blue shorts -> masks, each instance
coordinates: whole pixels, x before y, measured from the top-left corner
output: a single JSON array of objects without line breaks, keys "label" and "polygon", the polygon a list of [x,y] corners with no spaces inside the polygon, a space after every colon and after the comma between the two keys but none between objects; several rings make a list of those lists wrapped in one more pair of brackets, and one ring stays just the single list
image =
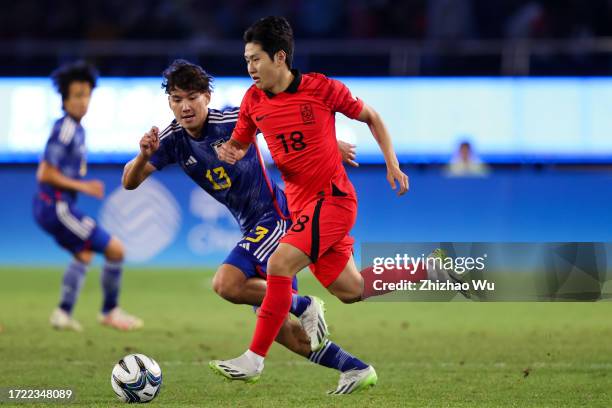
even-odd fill
[{"label": "blue shorts", "polygon": [[38,196],[34,198],[33,209],[34,217],[39,226],[52,236],[58,244],[73,254],[76,254],[85,250],[91,250],[100,253],[104,253],[108,245],[111,238],[110,234],[102,228],[91,218],[85,215],[72,204],[65,201],[51,199],[45,196]]},{"label": "blue shorts", "polygon": [[[277,247],[279,243],[280,239],[291,225],[291,221],[283,219],[275,212],[268,212],[259,221],[256,226],[249,231],[237,244],[224,261],[223,263],[233,265],[242,271],[247,278],[259,277],[265,280],[267,276],[266,272],[268,259]],[[292,285],[294,291],[297,292],[298,287],[297,282],[297,277],[294,277]]]}]

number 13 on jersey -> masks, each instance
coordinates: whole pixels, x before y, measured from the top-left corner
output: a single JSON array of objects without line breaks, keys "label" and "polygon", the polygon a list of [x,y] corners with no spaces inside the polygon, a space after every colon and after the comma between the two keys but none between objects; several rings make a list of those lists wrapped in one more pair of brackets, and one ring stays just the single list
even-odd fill
[{"label": "number 13 on jersey", "polygon": [[206,178],[210,181],[213,186],[213,190],[221,190],[230,188],[232,184],[230,179],[224,168],[222,166],[212,169],[208,169],[205,175]]}]

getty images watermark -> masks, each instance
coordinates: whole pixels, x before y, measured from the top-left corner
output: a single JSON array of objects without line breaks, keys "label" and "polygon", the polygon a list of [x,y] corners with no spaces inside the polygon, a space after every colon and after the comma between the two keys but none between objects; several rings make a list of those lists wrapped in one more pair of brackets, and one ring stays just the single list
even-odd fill
[{"label": "getty images watermark", "polygon": [[468,298],[473,301],[581,301],[612,300],[612,285],[606,285],[607,281],[612,279],[612,243],[586,242],[526,242],[522,243],[486,242],[428,242],[424,243],[362,243],[361,250],[362,275],[364,279],[364,298],[374,301],[421,300],[444,301]]},{"label": "getty images watermark", "polygon": [[423,253],[418,256],[414,256],[408,253],[396,253],[392,256],[377,256],[372,259],[372,266],[364,271],[364,276],[366,287],[367,297],[375,296],[397,291],[411,291],[420,292],[447,291],[466,294],[476,291],[495,291],[495,282],[491,282],[486,279],[468,279],[466,273],[481,272],[486,270],[487,253],[480,256],[448,256],[444,250],[436,248],[428,256]]}]

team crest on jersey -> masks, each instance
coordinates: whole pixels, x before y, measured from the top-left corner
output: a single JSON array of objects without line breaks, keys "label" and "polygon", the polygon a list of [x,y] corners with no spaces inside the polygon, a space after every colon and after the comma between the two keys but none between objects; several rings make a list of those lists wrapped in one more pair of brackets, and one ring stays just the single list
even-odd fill
[{"label": "team crest on jersey", "polygon": [[302,118],[304,124],[311,124],[315,122],[314,115],[312,107],[310,103],[305,103],[307,104],[301,104],[300,106],[300,110]]}]

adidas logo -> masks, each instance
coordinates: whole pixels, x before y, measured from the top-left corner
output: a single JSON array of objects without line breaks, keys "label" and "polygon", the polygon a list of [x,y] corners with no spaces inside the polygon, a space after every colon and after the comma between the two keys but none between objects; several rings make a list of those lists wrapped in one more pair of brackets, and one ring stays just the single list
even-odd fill
[{"label": "adidas logo", "polygon": [[185,163],[186,166],[189,166],[197,164],[197,163],[196,159],[192,156],[191,155]]},{"label": "adidas logo", "polygon": [[239,246],[248,251],[250,251],[250,243],[243,243],[239,244]]}]

